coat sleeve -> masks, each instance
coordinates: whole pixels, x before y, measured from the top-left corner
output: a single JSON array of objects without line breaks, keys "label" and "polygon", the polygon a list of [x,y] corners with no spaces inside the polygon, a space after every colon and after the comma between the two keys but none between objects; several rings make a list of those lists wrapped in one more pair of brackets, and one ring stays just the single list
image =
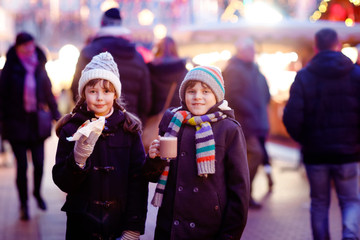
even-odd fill
[{"label": "coat sleeve", "polygon": [[127,217],[126,230],[138,231],[142,234],[144,233],[147,210],[148,190],[148,183],[145,179],[141,173],[141,170],[145,160],[145,151],[143,146],[141,140],[140,134],[136,134],[133,138],[131,149],[130,165],[128,177],[129,177],[128,195],[126,211]]},{"label": "coat sleeve", "polygon": [[166,164],[166,161],[162,160],[158,157],[152,159],[147,155],[145,164],[144,165],[142,171],[142,173],[146,180],[150,182],[156,182],[159,180],[160,176],[165,168]]},{"label": "coat sleeve", "polygon": [[225,166],[228,200],[223,218],[222,225],[217,239],[240,239],[246,224],[247,220],[250,192],[250,184],[245,139],[240,126],[238,126],[235,130],[230,132],[225,143],[228,147],[226,151],[225,162]]},{"label": "coat sleeve", "polygon": [[59,137],[58,146],[55,159],[55,165],[53,166],[52,173],[53,181],[63,192],[70,193],[76,192],[79,189],[86,178],[89,169],[89,165],[85,165],[85,169],[81,169],[80,167],[76,165],[73,152],[74,148],[74,142],[70,142],[66,140],[66,136],[70,136],[73,134],[66,134],[64,130],[62,130]]},{"label": "coat sleeve", "polygon": [[[6,84],[6,80],[8,71],[7,70],[8,68],[6,62],[5,65],[2,71],[1,70],[0,81],[0,124],[2,123],[3,119],[3,114],[5,102],[6,96],[6,88],[7,90]],[[1,135],[1,131],[0,133]]]},{"label": "coat sleeve", "polygon": [[292,138],[296,141],[301,142],[302,140],[302,134],[304,119],[304,104],[303,87],[300,80],[300,74],[298,73],[290,89],[290,96],[288,101],[284,109],[283,116],[283,122],[288,132]]}]

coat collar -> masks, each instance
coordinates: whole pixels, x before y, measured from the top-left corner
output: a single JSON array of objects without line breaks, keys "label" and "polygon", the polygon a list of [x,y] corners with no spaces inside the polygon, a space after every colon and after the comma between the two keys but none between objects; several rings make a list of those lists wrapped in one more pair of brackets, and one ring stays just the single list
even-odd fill
[{"label": "coat collar", "polygon": [[[114,108],[114,111],[112,115],[107,118],[106,117],[105,125],[105,129],[104,127],[103,133],[111,133],[117,131],[120,126],[121,128],[125,120],[125,116],[124,116],[123,112],[116,108]],[[87,108],[86,104],[83,104],[78,112],[77,111],[71,119],[70,122],[72,122],[79,126],[89,119],[96,119],[94,112],[90,111],[87,110]]]}]

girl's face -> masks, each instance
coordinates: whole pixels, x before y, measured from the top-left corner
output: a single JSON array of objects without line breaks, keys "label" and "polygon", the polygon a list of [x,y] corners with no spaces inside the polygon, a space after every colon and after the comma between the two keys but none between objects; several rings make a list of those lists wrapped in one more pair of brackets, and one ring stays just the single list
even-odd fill
[{"label": "girl's face", "polygon": [[100,80],[102,81],[98,81],[94,86],[88,84],[85,88],[85,97],[88,108],[90,110],[94,112],[96,116],[105,116],[110,113],[111,110],[113,106],[114,100],[116,98],[115,91],[111,91],[108,87],[104,86],[104,82],[107,80]]},{"label": "girl's face", "polygon": [[214,94],[210,88],[205,84],[204,84],[199,81],[197,81],[194,85],[190,85],[186,88],[185,93],[185,103],[189,111],[194,115],[204,115],[210,108],[216,104],[216,98]]}]

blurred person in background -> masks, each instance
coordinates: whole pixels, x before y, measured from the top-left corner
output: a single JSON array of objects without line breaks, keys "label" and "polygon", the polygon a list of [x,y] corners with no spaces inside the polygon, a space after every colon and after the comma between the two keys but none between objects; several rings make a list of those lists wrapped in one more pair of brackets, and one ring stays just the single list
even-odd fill
[{"label": "blurred person in background", "polygon": [[290,90],[290,96],[284,110],[283,121],[291,137],[301,144],[301,151],[310,186],[311,209],[310,209],[313,240],[325,240],[330,239],[329,226],[329,211],[332,181],[334,183],[342,215],[342,239],[350,240],[360,239],[360,202],[359,177],[360,141],[360,67],[353,64],[351,60],[340,52],[341,46],[336,31],[329,28],[323,28],[315,34],[315,40],[316,54],[305,67],[298,72]]},{"label": "blurred person in background", "polygon": [[16,41],[14,46],[10,47],[6,55],[7,59],[0,78],[0,122],[3,126],[2,130],[3,138],[9,141],[17,162],[17,170],[16,183],[21,206],[20,217],[23,220],[28,220],[29,216],[27,200],[28,200],[27,171],[28,164],[27,155],[27,151],[31,150],[31,156],[34,168],[34,185],[33,194],[37,201],[38,207],[45,211],[47,207],[40,191],[43,173],[44,159],[44,142],[47,136],[40,136],[38,123],[39,121],[37,113],[40,108],[45,107],[49,109],[53,120],[58,120],[60,116],[52,90],[50,80],[45,69],[46,57],[42,50],[36,45],[33,36],[26,32],[21,32],[16,37]]},{"label": "blurred person in background", "polygon": [[[152,91],[152,105],[150,115],[154,115],[162,111],[171,86],[174,81],[177,86],[175,92],[179,92],[179,87],[187,72],[185,60],[180,58],[178,54],[176,42],[171,37],[167,36],[159,41],[154,48],[154,58],[152,62],[148,63],[148,66],[150,71]],[[180,105],[180,99],[178,95],[174,93],[169,107],[175,107]]]},{"label": "blurred person in background", "polygon": [[71,88],[74,102],[77,102],[78,92],[78,83],[83,69],[91,60],[93,56],[105,51],[110,52],[118,66],[123,88],[122,97],[126,105],[126,109],[139,117],[144,124],[151,107],[151,89],[149,71],[141,54],[137,52],[135,44],[130,41],[130,30],[122,26],[122,19],[118,8],[111,8],[103,14],[101,22],[101,27],[97,33],[82,50],[79,57]]},{"label": "blurred person in background", "polygon": [[357,57],[356,64],[359,65],[360,65],[360,44],[358,44],[357,46],[356,44],[357,53]]},{"label": "blurred person in background", "polygon": [[[7,152],[5,146],[4,141],[1,134],[2,132],[2,126],[0,123],[0,167],[7,166],[8,166],[8,161],[9,161],[7,156]],[[0,69],[0,73],[1,75],[1,71]]]},{"label": "blurred person in background", "polygon": [[[255,47],[252,39],[248,38],[238,40],[235,45],[236,49],[236,53],[228,62],[224,69],[223,74],[229,105],[235,112],[235,119],[239,121],[244,131],[247,145],[247,151],[251,186],[259,166],[265,162],[270,189],[272,186],[271,169],[267,152],[265,148],[265,141],[269,132],[268,106],[270,99],[270,95],[268,86],[265,78],[254,61],[255,55]],[[249,207],[255,209],[261,208],[261,204],[257,202],[251,196]]]}]

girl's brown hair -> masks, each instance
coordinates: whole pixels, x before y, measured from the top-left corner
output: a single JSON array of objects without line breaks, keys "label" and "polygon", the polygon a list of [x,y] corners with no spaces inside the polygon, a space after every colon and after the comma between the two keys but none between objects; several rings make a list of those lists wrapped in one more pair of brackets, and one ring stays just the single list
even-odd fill
[{"label": "girl's brown hair", "polygon": [[162,39],[157,43],[155,48],[153,49],[155,50],[154,54],[155,58],[172,57],[173,57],[177,58],[178,56],[177,47],[175,42],[171,37],[167,36]]},{"label": "girl's brown hair", "polygon": [[[71,113],[65,115],[56,123],[55,130],[58,137],[62,128],[72,117],[75,113],[80,111],[81,106],[86,102],[85,94],[85,90],[87,86],[94,86],[101,81],[102,87],[111,92],[116,92],[115,88],[111,82],[105,79],[94,79],[89,81],[83,89],[83,90],[77,101],[75,106]],[[114,109],[118,109],[124,113],[125,119],[124,126],[123,124],[123,129],[127,132],[135,133],[140,132],[142,128],[142,124],[139,118],[133,114],[125,110],[124,104],[122,100],[117,95],[113,105]]]}]

